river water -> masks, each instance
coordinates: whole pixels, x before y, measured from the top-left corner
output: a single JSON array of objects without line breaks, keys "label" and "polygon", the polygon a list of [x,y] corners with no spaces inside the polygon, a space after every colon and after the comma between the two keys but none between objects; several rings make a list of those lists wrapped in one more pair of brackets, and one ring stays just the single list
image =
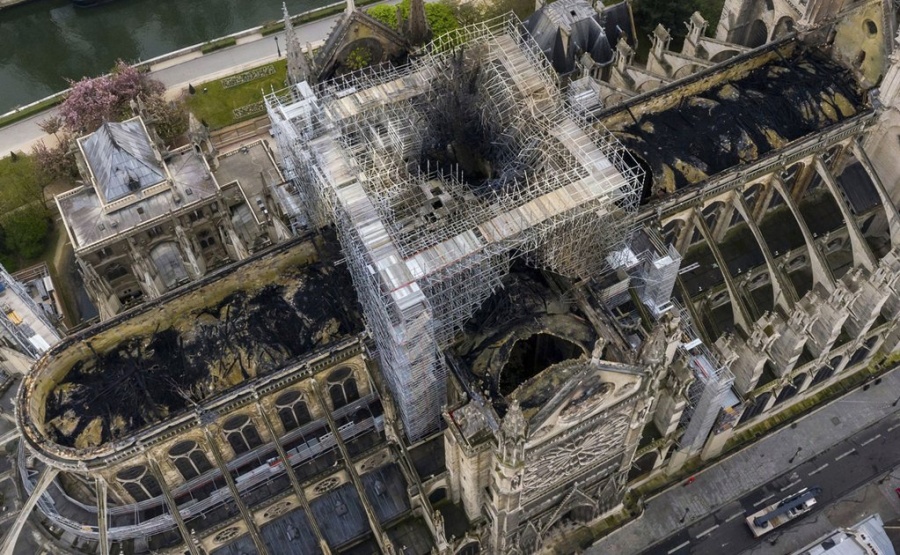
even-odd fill
[{"label": "river water", "polygon": [[[169,52],[281,18],[282,0],[118,0],[92,8],[75,8],[66,0],[36,0],[0,11],[0,114],[67,88],[66,80],[106,73],[118,58],[131,62],[149,59]],[[330,3],[335,0],[286,0],[289,11],[294,14]]]}]

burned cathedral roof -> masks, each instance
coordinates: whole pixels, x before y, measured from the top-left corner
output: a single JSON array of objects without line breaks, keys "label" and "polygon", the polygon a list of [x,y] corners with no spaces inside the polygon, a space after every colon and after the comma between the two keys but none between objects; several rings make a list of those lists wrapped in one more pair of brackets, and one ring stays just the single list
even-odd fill
[{"label": "burned cathedral roof", "polygon": [[[868,109],[863,93],[850,72],[829,59],[819,51],[794,43],[764,53],[741,64],[732,64],[680,90],[661,89],[650,95],[612,109],[600,118],[631,151],[643,158],[652,170],[657,195],[685,188],[723,171],[755,160],[794,141],[841,122]],[[684,96],[684,90],[697,91]],[[760,64],[760,57],[770,58]]]},{"label": "burned cathedral roof", "polygon": [[238,266],[198,287],[191,288],[175,296],[145,305],[139,312],[109,321],[69,340],[41,362],[30,385],[28,404],[43,414],[42,434],[61,446],[85,449],[127,436],[137,430],[185,411],[235,386],[284,367],[299,358],[363,330],[353,287],[344,266],[334,266],[332,256],[340,252],[335,242],[317,246],[308,239]]}]

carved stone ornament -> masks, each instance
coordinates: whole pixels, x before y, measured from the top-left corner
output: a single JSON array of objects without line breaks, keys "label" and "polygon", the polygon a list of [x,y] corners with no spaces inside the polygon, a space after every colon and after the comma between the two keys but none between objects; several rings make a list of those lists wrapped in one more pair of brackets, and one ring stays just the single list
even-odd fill
[{"label": "carved stone ornament", "polygon": [[241,534],[241,529],[238,527],[229,527],[219,532],[213,537],[213,541],[217,543],[223,543],[231,540]]},{"label": "carved stone ornament", "polygon": [[288,512],[293,506],[293,501],[282,501],[277,503],[266,509],[262,518],[269,519],[275,518],[284,514]]},{"label": "carved stone ornament", "polygon": [[364,474],[382,466],[386,463],[389,457],[386,451],[382,451],[372,456],[360,464],[359,469],[360,474]]},{"label": "carved stone ornament", "polygon": [[323,494],[327,492],[336,488],[341,482],[340,478],[336,477],[331,477],[324,480],[319,483],[314,487],[314,491],[318,494]]}]

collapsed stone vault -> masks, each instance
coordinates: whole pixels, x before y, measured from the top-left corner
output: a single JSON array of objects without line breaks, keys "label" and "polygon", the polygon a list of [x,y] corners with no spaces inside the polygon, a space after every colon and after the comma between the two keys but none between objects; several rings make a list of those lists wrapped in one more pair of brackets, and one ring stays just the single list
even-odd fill
[{"label": "collapsed stone vault", "polygon": [[[410,438],[416,440],[437,428],[445,393],[445,371],[440,350],[448,346],[457,330],[499,285],[513,258],[523,256],[532,264],[572,277],[586,278],[605,270],[607,254],[627,239],[639,200],[642,171],[609,132],[570,111],[561,98],[557,75],[515,17],[503,17],[448,33],[427,47],[424,54],[403,67],[391,67],[326,83],[314,89],[302,82],[287,93],[273,93],[265,99],[287,171],[298,185],[282,203],[304,213],[293,215],[319,227],[334,222],[384,368]],[[435,138],[453,105],[460,108],[460,118],[480,118],[467,134],[457,132],[444,143]],[[484,160],[464,160],[466,152],[478,151],[467,140],[490,146]],[[471,77],[462,96],[457,85],[460,75]]]}]

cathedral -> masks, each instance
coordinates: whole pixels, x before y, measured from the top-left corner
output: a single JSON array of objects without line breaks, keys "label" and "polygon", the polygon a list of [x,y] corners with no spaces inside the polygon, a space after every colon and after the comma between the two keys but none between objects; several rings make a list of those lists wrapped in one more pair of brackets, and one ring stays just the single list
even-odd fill
[{"label": "cathedral", "polygon": [[[521,22],[511,14],[431,37],[423,2],[416,0],[396,31],[350,3],[320,50],[301,44],[287,13],[289,89],[265,97],[275,146],[261,142],[241,153],[220,155],[195,126],[191,147],[162,152],[140,116],[79,139],[85,186],[56,198],[93,297],[104,300],[104,321],[56,343],[26,374],[15,404],[21,439],[16,468],[26,500],[2,546],[9,551],[29,518],[51,531],[61,549],[82,553],[303,554],[537,554],[607,518],[628,518],[629,497],[641,484],[662,483],[747,443],[773,418],[788,419],[821,401],[836,383],[893,362],[900,340],[900,172],[893,163],[900,148],[900,77],[895,10],[888,0],[727,0],[715,30],[696,12],[677,51],[670,29],[658,25],[644,63],[636,62],[638,39],[629,4],[556,0]],[[269,164],[264,179],[243,174],[241,156]],[[370,54],[369,67],[353,68],[361,48]]]}]

